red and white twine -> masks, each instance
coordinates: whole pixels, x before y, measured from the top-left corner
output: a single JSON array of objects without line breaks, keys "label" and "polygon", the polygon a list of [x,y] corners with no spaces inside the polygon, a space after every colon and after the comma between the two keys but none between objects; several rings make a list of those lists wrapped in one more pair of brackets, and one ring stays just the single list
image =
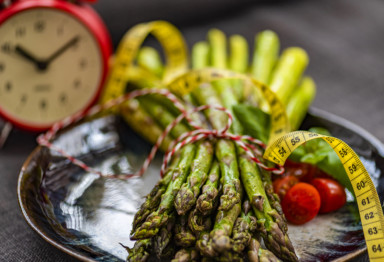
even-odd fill
[{"label": "red and white twine", "polygon": [[[231,140],[238,144],[254,162],[262,168],[277,174],[282,174],[284,170],[283,166],[269,167],[263,164],[260,160],[262,153],[259,148],[265,149],[266,145],[259,140],[249,136],[234,135],[228,132],[233,120],[232,114],[226,108],[213,105],[206,105],[194,108],[188,112],[178,98],[166,89],[142,89],[133,91],[103,104],[96,105],[86,111],[80,112],[54,124],[50,130],[44,134],[40,135],[36,140],[40,145],[45,146],[57,152],[68,159],[74,164],[88,172],[94,173],[100,176],[113,178],[126,179],[133,177],[139,177],[143,175],[152,161],[165,138],[174,127],[185,118],[189,124],[194,130],[185,133],[173,141],[165,154],[160,173],[163,176],[170,160],[179,149],[188,144],[205,139],[226,139]],[[176,119],[165,128],[164,132],[160,135],[148,156],[139,170],[133,174],[105,174],[89,166],[80,160],[72,156],[60,148],[57,147],[51,142],[59,130],[67,127],[79,121],[85,117],[89,117],[123,103],[131,99],[150,94],[157,94],[162,95],[169,99],[181,113]],[[208,109],[212,109],[225,112],[228,116],[228,120],[224,128],[220,130],[212,130],[204,128],[195,123],[190,117],[191,114]]]}]

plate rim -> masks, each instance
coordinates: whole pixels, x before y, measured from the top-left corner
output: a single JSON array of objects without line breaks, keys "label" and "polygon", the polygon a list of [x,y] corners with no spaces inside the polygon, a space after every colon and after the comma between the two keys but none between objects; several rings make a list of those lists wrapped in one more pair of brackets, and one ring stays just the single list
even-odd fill
[{"label": "plate rim", "polygon": [[[24,218],[30,227],[47,242],[56,248],[73,257],[82,261],[91,262],[98,261],[72,250],[65,245],[54,240],[35,224],[26,211],[26,204],[22,195],[22,185],[25,178],[27,169],[35,155],[39,153],[43,148],[42,146],[38,145],[28,156],[24,162],[19,173],[17,185],[17,193],[18,203]],[[377,138],[369,132],[360,126],[342,117],[315,107],[311,107],[308,111],[309,114],[313,116],[322,118],[328,121],[346,128],[351,129],[355,132],[358,133],[372,144],[380,156],[384,158],[384,144]],[[362,248],[331,261],[335,262],[348,261],[368,251],[366,246]]]}]

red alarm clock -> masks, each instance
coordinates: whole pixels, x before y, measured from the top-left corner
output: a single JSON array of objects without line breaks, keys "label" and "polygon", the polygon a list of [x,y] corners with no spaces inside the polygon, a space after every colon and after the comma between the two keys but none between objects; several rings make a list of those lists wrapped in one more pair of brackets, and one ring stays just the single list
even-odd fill
[{"label": "red alarm clock", "polygon": [[76,113],[86,110],[97,101],[107,75],[108,67],[108,61],[112,51],[111,39],[105,25],[93,9],[84,1],[42,0],[20,0],[16,1],[2,1],[3,8],[0,12],[0,115],[15,126],[32,131],[43,131],[49,128],[54,123]]}]

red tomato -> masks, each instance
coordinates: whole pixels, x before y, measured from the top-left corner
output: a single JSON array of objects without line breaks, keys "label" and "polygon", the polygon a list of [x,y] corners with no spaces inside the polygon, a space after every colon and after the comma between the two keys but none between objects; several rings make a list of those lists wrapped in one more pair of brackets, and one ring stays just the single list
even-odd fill
[{"label": "red tomato", "polygon": [[316,171],[317,168],[313,165],[305,163],[299,163],[288,160],[287,160],[284,167],[285,169],[285,174],[288,175],[295,176],[300,180],[305,182],[309,182],[310,180],[314,178]]},{"label": "red tomato", "polygon": [[326,213],[334,211],[342,207],[346,202],[346,194],[344,188],[336,181],[332,179],[326,178],[316,178],[311,181],[311,183],[318,191],[320,195],[321,201],[320,213]]},{"label": "red tomato", "polygon": [[320,208],[321,202],[319,193],[314,186],[307,183],[300,182],[292,187],[287,193],[283,199],[282,204],[282,208],[285,215],[288,221],[294,224],[300,225],[305,223],[313,219],[318,213]]},{"label": "red tomato", "polygon": [[299,179],[297,177],[290,175],[289,176],[285,176],[274,180],[273,185],[274,192],[278,194],[280,198],[280,200],[282,200],[290,188],[294,186],[295,184],[299,183]]}]

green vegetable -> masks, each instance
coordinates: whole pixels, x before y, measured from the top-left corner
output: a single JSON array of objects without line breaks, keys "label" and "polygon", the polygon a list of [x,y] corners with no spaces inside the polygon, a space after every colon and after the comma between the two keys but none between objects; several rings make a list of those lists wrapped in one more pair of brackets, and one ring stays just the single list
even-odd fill
[{"label": "green vegetable", "polygon": [[291,47],[284,50],[279,60],[273,73],[270,85],[271,90],[275,92],[283,104],[287,105],[290,95],[294,92],[295,88],[299,82],[304,71],[308,64],[309,59],[306,51],[300,48],[296,47]]},{"label": "green vegetable", "polygon": [[[327,142],[322,139],[315,139],[306,142],[306,143],[295,150],[289,157],[292,161],[313,164],[326,173],[330,175],[339,182],[345,187],[354,195],[354,192],[351,183],[345,170],[337,154]],[[316,128],[310,128],[308,131],[329,136],[331,135],[327,130],[323,128],[318,127]]]},{"label": "green vegetable", "polygon": [[289,99],[288,104],[286,108],[287,115],[290,125],[291,130],[297,130],[302,122],[308,110],[308,109],[314,98],[316,93],[316,85],[312,78],[307,76],[308,77],[304,77],[300,85],[296,89]]},{"label": "green vegetable", "polygon": [[242,125],[243,133],[244,134],[257,138],[266,144],[268,142],[270,125],[270,116],[266,113],[260,109],[256,107],[244,104],[239,104],[232,107],[234,113]]},{"label": "green vegetable", "polygon": [[270,30],[266,30],[257,34],[255,38],[255,48],[253,57],[253,61],[251,71],[251,75],[256,79],[261,82],[265,84],[269,84],[269,83],[273,69],[277,61],[279,53],[280,45],[279,39],[276,33]]}]

